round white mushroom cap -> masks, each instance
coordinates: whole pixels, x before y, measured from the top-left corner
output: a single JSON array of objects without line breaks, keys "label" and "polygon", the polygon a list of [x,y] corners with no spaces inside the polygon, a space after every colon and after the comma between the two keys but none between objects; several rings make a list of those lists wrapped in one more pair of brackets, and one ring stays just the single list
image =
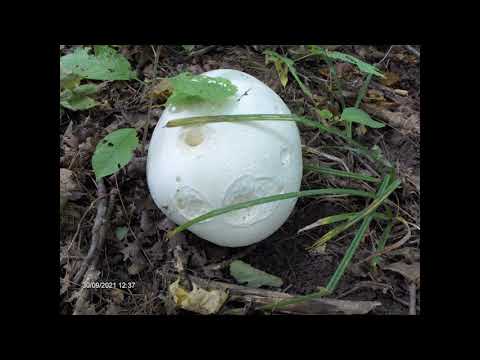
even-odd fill
[{"label": "round white mushroom cap", "polygon": [[[302,177],[302,158],[300,134],[294,121],[266,121],[235,123],[212,123],[196,126],[166,128],[165,124],[171,120],[188,117],[212,115],[273,114],[290,114],[290,110],[276,93],[263,83],[252,76],[236,70],[220,69],[202,74],[211,77],[222,77],[231,81],[238,89],[236,95],[221,104],[202,103],[180,107],[170,106],[164,111],[155,129],[149,146],[147,165],[147,181],[153,200],[169,219],[177,224],[181,224],[209,211],[229,205],[271,195],[299,191]],[[198,236],[220,246],[235,247],[250,245],[266,238],[276,231],[288,218],[296,202],[296,198],[268,203],[230,212],[193,225],[188,229]]]}]

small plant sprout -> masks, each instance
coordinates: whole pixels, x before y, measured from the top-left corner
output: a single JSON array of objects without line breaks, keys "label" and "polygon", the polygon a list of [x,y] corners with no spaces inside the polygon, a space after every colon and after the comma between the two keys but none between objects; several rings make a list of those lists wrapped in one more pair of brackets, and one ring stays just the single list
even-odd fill
[{"label": "small plant sprout", "polygon": [[[196,81],[211,86],[206,88],[218,101],[201,100],[202,86],[190,87],[192,98],[185,102],[182,94],[174,94],[156,127],[150,143],[147,161],[147,181],[153,200],[166,215],[177,224],[185,224],[189,221],[213,210],[270,196],[299,192],[303,170],[300,135],[295,121],[258,121],[213,123],[174,127],[165,126],[171,120],[203,116],[266,114],[290,114],[290,110],[276,93],[256,78],[236,70],[221,69],[205,73]],[[286,221],[294,207],[297,198],[292,196],[281,201],[265,203],[224,213],[218,216],[201,221],[189,227],[190,231],[202,238],[221,246],[234,247],[244,246],[261,241],[273,233]],[[185,87],[182,82],[196,78],[182,77],[176,79],[177,90]],[[223,98],[217,87],[223,88],[228,96]]]}]

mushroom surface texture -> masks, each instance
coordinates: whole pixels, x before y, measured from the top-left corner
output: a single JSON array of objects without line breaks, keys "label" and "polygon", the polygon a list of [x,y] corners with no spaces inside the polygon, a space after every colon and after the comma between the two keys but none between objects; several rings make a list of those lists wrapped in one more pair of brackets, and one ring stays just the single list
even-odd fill
[{"label": "mushroom surface texture", "polygon": [[[278,95],[262,82],[250,75],[236,70],[220,69],[201,74],[211,77],[221,77],[230,80],[238,89],[235,95],[223,102],[216,104],[206,102],[179,106],[169,105],[162,114],[156,126],[149,145],[147,161],[147,182],[152,197],[155,203],[169,219],[179,225],[215,209],[271,195],[299,191],[302,177],[302,156],[300,135],[295,121],[258,121],[209,123],[202,125],[166,128],[166,122],[176,119],[199,116],[260,114],[290,114],[290,110]],[[246,246],[263,240],[278,230],[287,219],[294,208],[297,198],[253,206],[223,214],[193,225],[188,229],[201,238],[221,246],[232,247]]]}]

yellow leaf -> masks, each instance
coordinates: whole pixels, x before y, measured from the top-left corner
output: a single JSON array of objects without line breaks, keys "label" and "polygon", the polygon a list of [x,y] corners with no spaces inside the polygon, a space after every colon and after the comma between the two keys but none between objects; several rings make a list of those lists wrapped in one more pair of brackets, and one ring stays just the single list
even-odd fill
[{"label": "yellow leaf", "polygon": [[194,283],[192,281],[193,290],[189,292],[180,286],[180,279],[178,279],[169,286],[169,291],[173,298],[176,305],[183,309],[205,315],[213,314],[218,312],[228,297],[226,292],[218,290],[212,290],[208,291],[199,287]]},{"label": "yellow leaf", "polygon": [[279,59],[277,60],[275,60],[274,64],[280,79],[282,86],[285,87],[288,81],[288,68],[287,64]]}]

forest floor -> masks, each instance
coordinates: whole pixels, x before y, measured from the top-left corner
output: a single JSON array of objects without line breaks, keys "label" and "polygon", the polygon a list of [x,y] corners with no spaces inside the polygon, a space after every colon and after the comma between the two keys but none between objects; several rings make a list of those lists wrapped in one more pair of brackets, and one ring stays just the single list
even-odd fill
[{"label": "forest floor", "polygon": [[[169,286],[179,275],[209,287],[208,280],[235,295],[228,299],[220,313],[232,308],[243,308],[247,314],[256,305],[271,301],[273,291],[294,295],[306,295],[324,287],[340,262],[354,236],[355,227],[331,241],[320,251],[308,251],[308,247],[333,227],[323,226],[299,233],[297,231],[323,217],[363,209],[366,201],[348,197],[319,199],[306,197],[298,199],[294,212],[280,229],[264,241],[242,248],[219,247],[186,231],[169,240],[165,236],[172,225],[152,202],[145,178],[145,155],[140,148],[136,150],[132,161],[115,175],[104,178],[105,189],[99,189],[92,169],[91,160],[97,143],[110,132],[123,127],[137,128],[141,142],[144,129],[149,117],[147,144],[163,109],[161,99],[149,97],[153,87],[162,79],[187,71],[198,74],[211,70],[224,68],[241,70],[259,79],[275,91],[295,114],[318,119],[318,109],[328,108],[334,114],[340,113],[340,102],[328,90],[331,85],[329,66],[318,58],[310,57],[294,63],[298,74],[314,95],[315,102],[309,99],[291,76],[284,88],[273,64],[265,64],[264,50],[269,49],[293,59],[300,57],[304,47],[299,45],[218,46],[198,45],[190,52],[180,46],[115,46],[128,59],[141,81],[108,81],[95,99],[102,105],[83,111],[64,110],[60,117],[60,167],[70,196],[61,214],[60,263],[60,314],[178,314],[187,312],[176,307],[169,293]],[[370,64],[374,64],[388,76],[384,79],[373,78],[361,107],[374,118],[386,123],[386,127],[364,131],[355,127],[354,139],[370,148],[377,146],[385,158],[394,166],[402,185],[390,197],[397,213],[406,223],[394,223],[387,246],[401,241],[401,245],[383,253],[377,268],[373,269],[369,261],[361,261],[373,254],[373,244],[382,236],[382,228],[374,221],[334,293],[327,297],[340,301],[330,308],[310,306],[299,307],[285,313],[329,313],[420,314],[419,266],[420,262],[420,66],[419,47],[395,46],[339,46],[330,46],[330,49],[350,54]],[[331,146],[343,145],[340,140],[299,124],[305,162],[377,176],[374,164],[348,151]],[[229,272],[229,262],[238,258],[258,269],[283,279],[283,287],[258,289],[251,293],[243,286],[238,286]],[[301,189],[332,187],[358,188],[371,191],[368,184],[361,181],[305,172]],[[343,82],[342,95],[348,107],[353,105],[364,78],[355,67],[344,63],[337,63],[336,72]],[[92,267],[86,269],[84,261],[99,225],[103,243]],[[121,288],[81,289],[82,280],[131,284]],[[60,55],[68,54],[80,45],[61,45]],[[368,310],[342,310],[345,305],[367,305]],[[127,235],[120,240],[115,232],[120,226],[129,228]],[[100,207],[104,207],[103,221],[108,225],[96,224]],[[155,51],[159,60],[155,68]]]}]

